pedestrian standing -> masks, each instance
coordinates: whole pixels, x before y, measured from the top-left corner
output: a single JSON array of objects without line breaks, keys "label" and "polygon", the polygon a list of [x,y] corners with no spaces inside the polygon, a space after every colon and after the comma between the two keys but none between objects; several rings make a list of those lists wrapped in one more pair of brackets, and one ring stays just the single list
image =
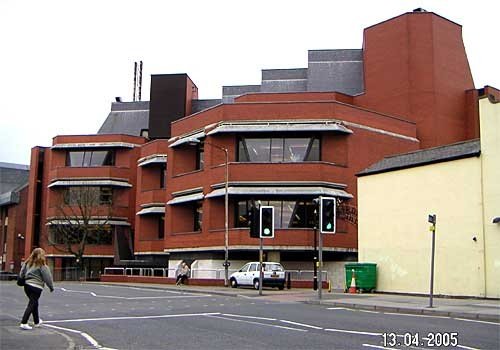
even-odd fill
[{"label": "pedestrian standing", "polygon": [[22,318],[20,329],[29,330],[33,328],[28,323],[30,315],[33,315],[34,327],[39,327],[43,321],[39,318],[38,305],[38,301],[45,286],[46,283],[52,293],[54,291],[52,275],[49,268],[46,263],[45,252],[42,248],[35,248],[28,259],[24,263],[21,269],[20,277],[25,279],[24,291],[29,300],[28,304]]},{"label": "pedestrian standing", "polygon": [[185,284],[190,276],[190,269],[188,265],[184,262],[182,265],[181,272],[181,284]]}]

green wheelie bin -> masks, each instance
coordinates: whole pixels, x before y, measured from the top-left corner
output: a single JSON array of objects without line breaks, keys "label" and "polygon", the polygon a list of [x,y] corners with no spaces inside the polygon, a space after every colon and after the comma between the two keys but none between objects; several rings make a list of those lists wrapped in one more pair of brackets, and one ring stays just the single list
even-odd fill
[{"label": "green wheelie bin", "polygon": [[375,291],[376,287],[376,281],[377,277],[376,270],[376,263],[346,263],[345,266],[345,291],[347,292],[351,286],[352,278],[353,271],[354,271],[355,277],[356,291],[361,293],[364,292],[371,292]]}]

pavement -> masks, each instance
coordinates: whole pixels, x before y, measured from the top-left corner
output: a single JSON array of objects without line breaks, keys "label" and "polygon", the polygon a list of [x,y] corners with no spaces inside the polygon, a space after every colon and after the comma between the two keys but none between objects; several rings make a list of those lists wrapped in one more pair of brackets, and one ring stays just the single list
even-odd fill
[{"label": "pavement", "polygon": [[252,297],[279,302],[297,302],[326,305],[331,307],[335,307],[352,309],[373,310],[385,312],[404,313],[479,320],[496,322],[500,322],[500,299],[464,298],[447,298],[433,296],[433,308],[429,308],[430,302],[429,296],[420,296],[382,293],[349,294],[342,291],[329,292],[323,289],[321,300],[316,290],[298,288],[280,291],[276,289],[264,288],[261,295],[254,288],[237,288],[210,286],[193,286],[185,285],[181,286],[138,283],[105,283],[107,284],[135,286],[173,290],[180,290],[196,293],[210,293],[215,295]]}]

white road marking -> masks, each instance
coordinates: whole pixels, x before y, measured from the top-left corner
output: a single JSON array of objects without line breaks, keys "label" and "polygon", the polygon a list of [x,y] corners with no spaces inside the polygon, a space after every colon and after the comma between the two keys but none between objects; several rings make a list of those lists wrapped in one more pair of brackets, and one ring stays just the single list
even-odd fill
[{"label": "white road marking", "polygon": [[242,315],[230,314],[221,314],[224,316],[238,317],[242,318],[255,319],[271,321],[275,321],[278,319],[272,318],[259,317],[253,316]]},{"label": "white road marking", "polygon": [[44,324],[55,323],[66,323],[79,322],[98,321],[121,320],[149,319],[166,318],[182,317],[199,316],[207,316],[220,315],[220,313],[198,313],[196,314],[172,314],[162,315],[140,316],[133,316],[113,317],[91,318],[74,319],[58,320],[44,321]]},{"label": "white road marking", "polygon": [[375,345],[367,344],[362,344],[362,346],[374,348],[380,349],[384,349],[397,350],[396,348],[392,348]]},{"label": "white road marking", "polygon": [[331,307],[326,309],[331,310],[348,310],[352,311],[350,309],[343,307]]},{"label": "white road marking", "polygon": [[218,316],[208,316],[215,318],[228,320],[234,322],[241,322],[258,325],[283,329],[297,331],[304,332],[308,332],[307,330],[296,328],[282,326],[252,321],[243,320],[226,317]]},{"label": "white road marking", "polygon": [[456,318],[454,319],[468,322],[473,322],[487,324],[491,324],[495,325],[500,326],[500,323],[486,321],[476,320],[466,319],[460,318]]},{"label": "white road marking", "polygon": [[60,330],[78,334],[85,338],[89,343],[97,349],[104,350],[117,350],[115,349],[109,348],[101,346],[95,339],[88,334],[84,332],[72,329],[57,326],[44,324],[44,327],[47,327]]},{"label": "white road marking", "polygon": [[315,329],[321,330],[324,328],[320,327],[306,324],[290,321],[286,320],[280,320],[280,322],[286,323],[298,326],[302,326],[303,327]]},{"label": "white road marking", "polygon": [[339,329],[335,329],[327,328],[329,329],[325,329],[325,331],[337,332],[344,333],[355,334],[373,336],[381,336],[382,334],[383,333],[378,333],[366,332],[350,330]]},{"label": "white road marking", "polygon": [[100,286],[108,288],[116,288],[129,289],[138,290],[151,291],[160,293],[167,292],[165,293],[181,294],[185,292],[183,292],[170,290],[166,290],[154,288],[134,287],[126,286],[108,285],[98,284],[98,286]]},{"label": "white road marking", "polygon": [[244,295],[242,295],[238,294],[237,297],[239,298],[252,299],[255,297],[251,297]]},{"label": "white road marking", "polygon": [[358,309],[355,311],[360,312],[369,313],[373,313],[377,314],[380,312],[376,311],[364,310]]},{"label": "white road marking", "polygon": [[479,350],[481,349],[470,347],[469,347],[461,345],[456,345],[457,347],[469,350]]},{"label": "white road marking", "polygon": [[141,300],[164,299],[186,298],[209,297],[213,296],[209,294],[203,294],[185,293],[183,294],[179,292],[163,291],[159,291],[150,289],[138,288],[128,288],[131,289],[153,291],[176,294],[176,296],[159,296],[137,297],[127,297],[107,295],[100,295],[94,292],[90,291],[85,291],[73,290],[62,288],[60,288],[63,292],[74,293],[89,294],[94,297],[101,298],[117,299],[130,300]]}]

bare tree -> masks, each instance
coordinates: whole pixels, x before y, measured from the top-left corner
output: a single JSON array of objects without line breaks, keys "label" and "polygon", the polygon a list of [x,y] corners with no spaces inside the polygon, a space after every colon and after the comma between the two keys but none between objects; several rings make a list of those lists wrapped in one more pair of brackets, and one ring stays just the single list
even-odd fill
[{"label": "bare tree", "polygon": [[110,188],[105,188],[94,186],[77,186],[66,188],[60,201],[56,207],[56,216],[48,219],[49,228],[47,238],[50,245],[54,247],[57,251],[70,254],[75,257],[77,266],[81,269],[83,268],[83,258],[87,244],[101,244],[111,239],[111,229],[109,223],[112,216],[112,193]]}]

